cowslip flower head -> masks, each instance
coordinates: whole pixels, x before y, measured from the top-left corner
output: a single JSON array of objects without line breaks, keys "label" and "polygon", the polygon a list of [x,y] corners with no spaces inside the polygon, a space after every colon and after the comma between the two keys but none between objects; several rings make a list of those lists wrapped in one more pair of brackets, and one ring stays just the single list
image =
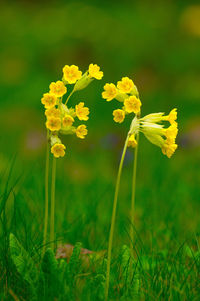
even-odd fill
[{"label": "cowslip flower head", "polygon": [[101,70],[100,72],[100,67],[96,64],[90,64],[89,67],[89,71],[88,69],[89,75],[91,78],[96,78],[97,80],[101,80],[103,76],[103,72]]},{"label": "cowslip flower head", "polygon": [[126,115],[132,113],[140,115],[140,109],[142,104],[138,96],[139,96],[137,88],[131,79],[127,77],[123,77],[121,80],[117,82],[117,88],[116,85],[112,83],[108,83],[104,86],[104,90],[102,93],[102,97],[108,101],[110,101],[115,98],[118,101],[123,104],[122,108],[113,111],[114,121],[118,123],[122,123],[124,120]]},{"label": "cowslip flower head", "polygon": [[122,123],[124,121],[125,115],[125,111],[120,109],[115,110],[113,112],[113,114],[114,118],[113,116],[114,121],[118,123]]},{"label": "cowslip flower head", "polygon": [[56,82],[52,82],[49,87],[50,89],[50,93],[51,93],[58,97],[62,97],[65,93],[66,95],[67,89],[62,81],[58,81]]},{"label": "cowslip flower head", "polygon": [[102,97],[108,101],[110,101],[116,97],[117,95],[117,90],[116,86],[112,83],[109,84],[108,82],[107,84],[105,84],[104,88],[104,92],[102,92]]},{"label": "cowslip flower head", "polygon": [[[164,113],[153,113],[140,118],[135,117],[134,122],[134,126],[133,124],[130,130],[131,134],[134,130],[137,134],[138,131],[142,132],[149,141],[153,144],[161,148],[163,154],[170,158],[173,154],[177,148],[178,146],[176,143],[176,139],[178,132],[178,125],[176,121],[173,122],[169,127],[165,128],[165,125],[161,123],[164,121],[168,121],[170,124],[170,121],[168,117],[169,115],[165,116]],[[136,123],[137,125],[137,131],[136,128]]]},{"label": "cowslip flower head", "polygon": [[58,143],[54,144],[51,148],[51,152],[54,156],[55,158],[64,157],[65,153],[65,149],[66,149],[65,145],[61,143]]},{"label": "cowslip flower head", "polygon": [[73,122],[74,122],[74,118],[70,115],[66,114],[63,119],[62,121],[63,127],[68,127],[72,126]]},{"label": "cowslip flower head", "polygon": [[[120,123],[124,121],[126,115],[133,113],[135,114],[131,123],[130,129],[128,135],[129,139],[128,142],[128,146],[134,147],[138,146],[137,145],[136,135],[141,131],[149,141],[153,144],[161,148],[163,154],[170,158],[178,147],[176,143],[176,139],[178,131],[177,116],[177,109],[172,109],[168,115],[164,115],[162,112],[149,114],[143,117],[140,117],[141,113],[141,106],[142,104],[139,98],[139,94],[137,88],[134,84],[132,80],[127,77],[123,77],[122,80],[117,82],[117,88],[113,83],[104,85],[104,90],[101,96],[108,101],[115,99],[124,104],[121,109],[117,109],[113,111],[113,118],[115,122]],[[164,122],[170,122],[170,126],[166,128]]]},{"label": "cowslip flower head", "polygon": [[[100,67],[95,64],[90,64],[88,69],[82,76],[82,73],[77,66],[73,65],[65,65],[63,69],[63,77],[61,81],[52,82],[49,87],[51,92],[44,94],[42,100],[41,100],[45,107],[46,125],[48,132],[48,140],[51,141],[51,151],[55,158],[63,157],[65,153],[65,147],[60,138],[61,135],[76,135],[79,139],[84,139],[88,132],[87,127],[83,124],[79,125],[75,123],[79,121],[87,121],[89,118],[89,108],[85,106],[84,101],[69,107],[68,105],[71,95],[77,91],[84,88],[95,79],[100,79],[103,77],[103,73],[100,69]],[[75,84],[68,94],[64,95],[69,91],[66,86],[69,84]],[[66,96],[65,100],[63,99]]]},{"label": "cowslip flower head", "polygon": [[50,93],[46,93],[44,94],[43,95],[43,96],[41,100],[42,104],[44,105],[46,109],[49,109],[55,106],[57,101],[57,97],[54,94]]},{"label": "cowslip flower head", "polygon": [[65,65],[63,68],[63,73],[64,79],[67,83],[72,84],[76,83],[76,81],[80,79],[82,75],[82,73],[79,69],[78,66],[73,65],[69,66],[70,65]]},{"label": "cowslip flower head", "polygon": [[89,109],[88,107],[84,107],[84,102],[80,102],[79,104],[75,106],[75,108],[76,116],[77,116],[79,120],[83,120],[87,121],[89,119],[88,114],[89,116]]},{"label": "cowslip flower head", "polygon": [[81,139],[84,139],[88,132],[88,131],[85,125],[81,125],[77,127],[76,132],[76,136]]},{"label": "cowslip flower head", "polygon": [[117,83],[117,88],[121,91],[119,92],[126,93],[130,93],[132,90],[134,86],[134,84],[132,80],[127,77],[123,77],[120,82],[119,80]]},{"label": "cowslip flower head", "polygon": [[125,107],[125,111],[129,113],[133,113],[138,114],[140,112],[141,102],[136,96],[130,96],[129,98],[125,99],[124,103]]},{"label": "cowslip flower head", "polygon": [[59,118],[51,117],[47,119],[46,124],[47,129],[51,130],[52,131],[59,131],[61,128],[61,119]]}]

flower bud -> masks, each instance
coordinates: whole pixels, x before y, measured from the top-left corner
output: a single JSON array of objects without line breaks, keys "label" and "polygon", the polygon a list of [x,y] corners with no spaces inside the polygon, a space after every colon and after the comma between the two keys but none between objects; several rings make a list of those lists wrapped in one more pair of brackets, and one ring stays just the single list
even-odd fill
[{"label": "flower bud", "polygon": [[117,100],[120,102],[124,102],[124,100],[128,98],[128,95],[125,93],[118,93],[115,98]]},{"label": "flower bud", "polygon": [[136,85],[134,85],[130,93],[130,94],[135,96],[138,97],[139,97],[139,93],[137,88]]},{"label": "flower bud", "polygon": [[75,127],[73,126],[72,126],[65,128],[60,128],[62,129],[58,132],[64,135],[70,135],[75,133]]},{"label": "flower bud", "polygon": [[77,91],[81,90],[88,86],[90,83],[91,82],[93,81],[93,78],[89,78],[88,76],[88,72],[85,72],[81,78],[75,83],[74,88],[74,92]]},{"label": "flower bud", "polygon": [[51,146],[54,146],[52,145],[59,143],[57,144],[61,143],[61,140],[57,137],[59,136],[53,135],[50,137],[51,142]]}]

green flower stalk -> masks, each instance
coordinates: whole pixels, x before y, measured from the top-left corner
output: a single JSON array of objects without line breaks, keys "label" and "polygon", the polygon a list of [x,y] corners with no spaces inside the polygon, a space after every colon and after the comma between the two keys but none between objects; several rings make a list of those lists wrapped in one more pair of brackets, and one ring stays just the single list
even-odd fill
[{"label": "green flower stalk", "polygon": [[44,225],[43,243],[43,250],[42,254],[44,255],[45,250],[46,246],[47,237],[48,219],[48,213],[49,193],[49,154],[50,150],[49,137],[49,132],[47,129],[47,136],[46,153],[46,158],[45,175],[45,208]]},{"label": "green flower stalk", "polygon": [[108,246],[107,265],[106,277],[105,294],[105,300],[109,299],[108,298],[109,284],[110,274],[111,256],[112,251],[113,239],[115,225],[116,213],[118,197],[120,182],[121,178],[121,174],[123,166],[125,156],[128,144],[129,139],[129,135],[128,135],[125,142],[121,158],[118,171],[114,197],[112,214],[110,231],[109,238]]},{"label": "green flower stalk", "polygon": [[134,221],[135,205],[135,201],[136,183],[136,178],[137,166],[138,152],[139,136],[139,132],[136,137],[136,144],[134,152],[133,172],[132,183],[132,189],[131,202],[131,206],[130,223],[130,247],[131,253],[133,256],[133,252],[134,236]]},{"label": "green flower stalk", "polygon": [[50,223],[50,242],[52,246],[53,251],[54,250],[55,244],[54,230],[55,218],[55,190],[56,172],[56,159],[57,158],[53,157],[52,168],[52,174],[51,191],[51,206]]}]

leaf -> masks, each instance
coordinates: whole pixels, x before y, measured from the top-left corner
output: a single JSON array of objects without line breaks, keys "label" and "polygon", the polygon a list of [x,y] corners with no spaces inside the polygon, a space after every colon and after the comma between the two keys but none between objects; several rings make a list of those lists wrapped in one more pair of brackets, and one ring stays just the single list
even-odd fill
[{"label": "leaf", "polygon": [[[72,255],[71,255],[69,263],[66,267],[65,274],[66,279],[68,282],[68,284],[71,288],[74,287],[75,281],[74,283],[75,277],[80,269],[81,265],[81,261],[80,257],[81,249],[82,244],[79,242],[75,244]],[[73,296],[73,292],[71,291],[72,294],[71,297]]]},{"label": "leaf", "polygon": [[82,244],[79,242],[77,242],[74,247],[73,252],[70,259],[69,264],[69,270],[71,274],[75,275],[79,267],[80,263],[80,255]]},{"label": "leaf", "polygon": [[58,296],[59,291],[60,287],[60,280],[59,282],[60,276],[59,278],[58,264],[53,252],[51,248],[47,249],[44,255],[43,260],[41,266],[44,278],[44,287],[43,292],[45,297],[53,297],[51,298]]},{"label": "leaf", "polygon": [[30,285],[32,294],[35,295],[36,289],[36,285],[38,278],[38,272],[37,270],[34,262],[27,252],[21,245],[18,241],[16,237],[11,233],[10,234],[9,240],[10,252],[11,258],[15,266],[18,273],[19,273],[23,280],[24,280]]}]

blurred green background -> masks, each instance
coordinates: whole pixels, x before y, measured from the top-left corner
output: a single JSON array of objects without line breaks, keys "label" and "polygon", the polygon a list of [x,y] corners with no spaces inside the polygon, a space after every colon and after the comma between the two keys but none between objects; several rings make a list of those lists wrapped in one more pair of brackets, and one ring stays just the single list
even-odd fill
[{"label": "blurred green background", "polygon": [[[72,105],[83,100],[90,108],[90,118],[88,122],[89,134],[83,142],[74,136],[65,138],[66,156],[58,160],[57,175],[57,237],[73,243],[81,239],[86,247],[96,249],[106,246],[116,175],[121,151],[130,122],[130,117],[121,125],[114,123],[112,116],[112,110],[119,107],[118,101],[107,102],[100,97],[105,82],[115,82],[125,75],[131,77],[139,90],[142,103],[142,114],[163,111],[167,113],[175,106],[178,110],[179,133],[178,140],[179,148],[171,159],[164,157],[160,149],[150,144],[142,135],[140,141],[136,201],[136,227],[149,242],[152,236],[164,244],[170,242],[172,235],[179,242],[200,232],[199,214],[200,210],[200,174],[199,169],[200,151],[200,5],[192,1],[62,1],[2,1],[0,9],[1,44],[0,51],[0,83],[1,95],[0,124],[1,128],[0,143],[0,161],[1,181],[4,182],[4,172],[15,154],[16,156],[13,179],[21,175],[21,180],[17,187],[20,208],[28,208],[29,214],[21,219],[22,224],[24,219],[40,232],[43,224],[45,137],[44,111],[40,101],[43,93],[47,92],[50,82],[62,79],[62,67],[66,64],[76,64],[83,71],[92,63],[97,63],[104,72],[103,80],[94,82],[84,90],[76,93],[71,100]],[[127,241],[127,229],[130,203],[133,151],[129,150],[126,157],[124,172],[122,178],[117,224],[118,242]]]}]

